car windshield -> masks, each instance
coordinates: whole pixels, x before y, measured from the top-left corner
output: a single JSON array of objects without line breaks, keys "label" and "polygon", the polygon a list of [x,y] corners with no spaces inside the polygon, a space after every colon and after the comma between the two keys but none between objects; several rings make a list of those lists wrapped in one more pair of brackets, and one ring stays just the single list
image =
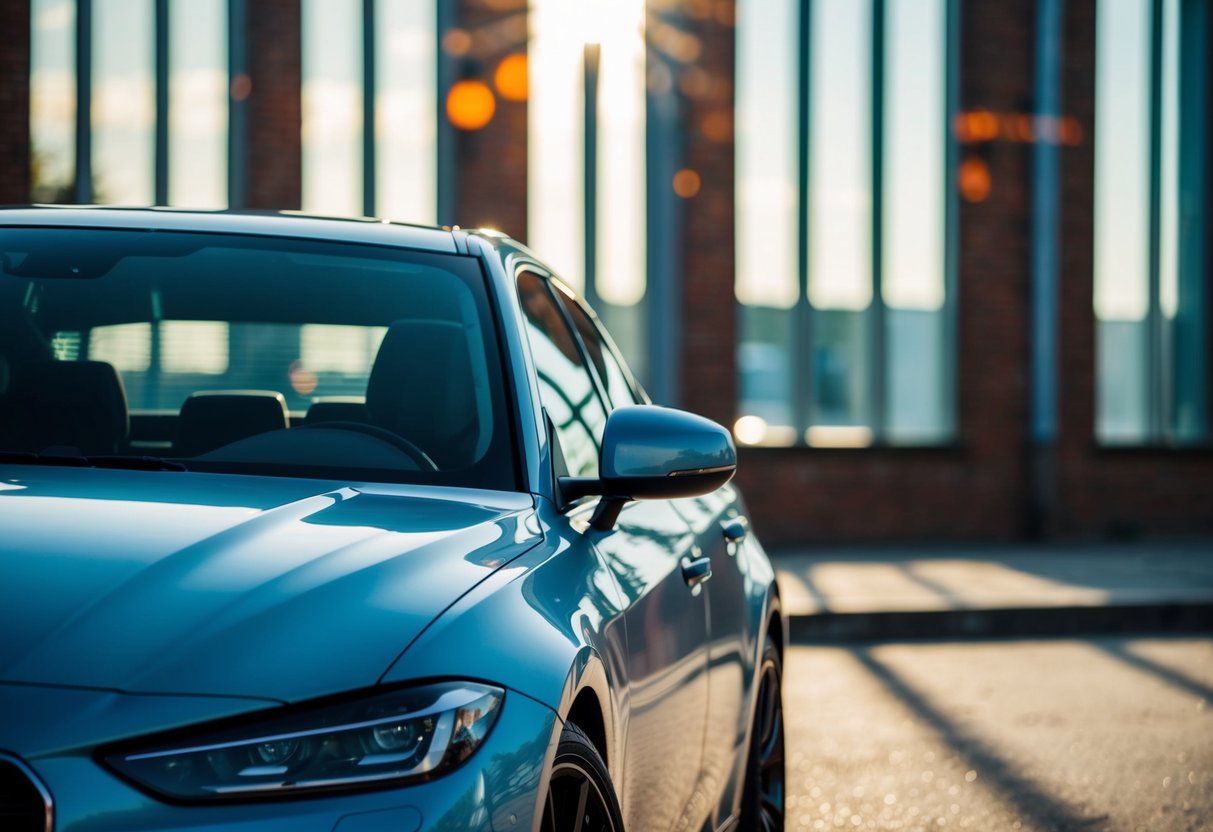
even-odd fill
[{"label": "car windshield", "polygon": [[0,460],[140,467],[170,467],[204,471],[518,488],[500,350],[483,273],[474,258],[376,246],[233,234],[10,227],[0,231]]}]

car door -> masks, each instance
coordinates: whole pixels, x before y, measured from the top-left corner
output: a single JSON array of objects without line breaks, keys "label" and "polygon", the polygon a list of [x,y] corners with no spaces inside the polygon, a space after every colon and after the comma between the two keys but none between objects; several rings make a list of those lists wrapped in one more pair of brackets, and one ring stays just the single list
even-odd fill
[{"label": "car door", "polygon": [[[701,784],[696,796],[712,805],[731,805],[740,761],[737,752],[743,745],[748,724],[746,702],[747,682],[752,672],[752,618],[739,549],[748,533],[748,523],[737,489],[728,484],[712,493],[696,498],[673,501],[675,509],[692,530],[691,559],[710,558],[712,577],[703,584],[706,591],[709,651],[707,724],[713,727],[705,736]],[[634,382],[617,358],[615,349],[571,296],[559,295],[606,390],[608,401],[615,406],[637,403],[640,398]]]},{"label": "car door", "polygon": [[703,790],[714,805],[723,803],[726,807],[732,804],[740,766],[746,762],[737,754],[743,745],[748,724],[746,695],[753,668],[753,617],[739,551],[748,532],[748,524],[736,489],[730,484],[700,497],[674,501],[675,508],[691,527],[697,549],[711,561],[712,578],[705,584],[708,600],[709,657],[708,664],[708,721],[712,728],[706,736],[703,763]]},{"label": "car door", "polygon": [[[582,534],[581,542],[594,547],[617,580],[622,596],[624,644],[617,662],[617,686],[621,691],[621,766],[612,766],[628,829],[661,830],[699,824],[709,808],[698,794],[707,708],[707,603],[701,586],[689,586],[682,573],[694,543],[690,527],[669,501],[644,501],[625,505],[613,529],[596,531],[587,525],[593,505],[574,507],[570,517]],[[540,386],[540,396],[569,475],[596,476],[599,447],[610,399],[596,355],[570,322],[568,300],[561,290],[559,302],[547,280],[525,271],[518,277],[518,289]],[[613,383],[629,385],[626,372],[616,367]]]}]

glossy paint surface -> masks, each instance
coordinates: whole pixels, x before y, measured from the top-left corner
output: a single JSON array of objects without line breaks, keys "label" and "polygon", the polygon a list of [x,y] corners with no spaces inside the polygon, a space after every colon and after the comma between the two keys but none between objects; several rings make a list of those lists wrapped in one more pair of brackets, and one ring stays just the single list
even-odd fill
[{"label": "glossy paint surface", "polygon": [[0,484],[0,580],[7,600],[0,608],[0,681],[87,686],[125,691],[201,694],[295,700],[371,685],[419,631],[463,592],[539,540],[526,495],[380,485],[363,487],[313,481],[170,472],[129,472],[47,467],[5,466]]},{"label": "glossy paint surface", "polygon": [[[725,534],[744,521],[744,504],[732,486],[704,485],[691,497],[628,503],[611,529],[591,528],[596,497],[563,506],[555,482],[555,451],[545,424],[513,278],[517,269],[549,274],[527,249],[496,235],[297,218],[202,216],[173,212],[50,211],[0,212],[0,221],[104,225],[294,234],[463,253],[479,259],[494,297],[526,489],[514,492],[184,472],[129,471],[0,464],[0,748],[26,762],[55,796],[58,832],[125,830],[313,830],[327,832],[534,829],[563,720],[576,718],[600,743],[630,829],[721,828],[736,814],[753,705],[755,660],[778,604],[769,562],[752,533],[737,541]],[[297,799],[198,806],[171,805],[122,780],[94,760],[103,746],[332,695],[437,679],[474,679],[506,689],[501,716],[480,749],[463,765],[423,784]],[[643,477],[736,465],[728,432],[700,418],[668,410],[659,420],[621,408],[613,414],[621,439],[602,448],[602,472]],[[710,560],[712,575],[705,583],[688,581],[688,563]]]}]

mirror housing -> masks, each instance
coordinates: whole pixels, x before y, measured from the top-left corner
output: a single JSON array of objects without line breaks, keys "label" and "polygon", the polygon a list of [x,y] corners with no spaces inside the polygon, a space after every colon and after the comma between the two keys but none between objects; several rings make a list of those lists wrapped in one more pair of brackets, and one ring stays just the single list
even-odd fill
[{"label": "mirror housing", "polygon": [[[561,492],[567,501],[585,496],[601,495],[619,506],[629,500],[686,498],[710,493],[728,482],[736,471],[736,451],[730,434],[725,428],[705,418],[679,410],[652,405],[636,405],[617,408],[607,417],[600,456],[598,478],[560,477]],[[595,527],[603,528],[596,515]]]}]

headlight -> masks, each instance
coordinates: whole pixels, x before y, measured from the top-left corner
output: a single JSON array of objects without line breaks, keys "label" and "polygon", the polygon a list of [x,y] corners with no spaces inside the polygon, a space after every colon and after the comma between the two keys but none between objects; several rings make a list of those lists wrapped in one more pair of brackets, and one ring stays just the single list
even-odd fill
[{"label": "headlight", "polygon": [[122,775],[160,795],[185,801],[267,797],[428,779],[466,760],[483,741],[497,718],[504,690],[474,683],[454,682],[397,690],[363,699],[307,709],[296,709],[236,728],[199,729],[189,738],[103,754],[105,762]]}]

